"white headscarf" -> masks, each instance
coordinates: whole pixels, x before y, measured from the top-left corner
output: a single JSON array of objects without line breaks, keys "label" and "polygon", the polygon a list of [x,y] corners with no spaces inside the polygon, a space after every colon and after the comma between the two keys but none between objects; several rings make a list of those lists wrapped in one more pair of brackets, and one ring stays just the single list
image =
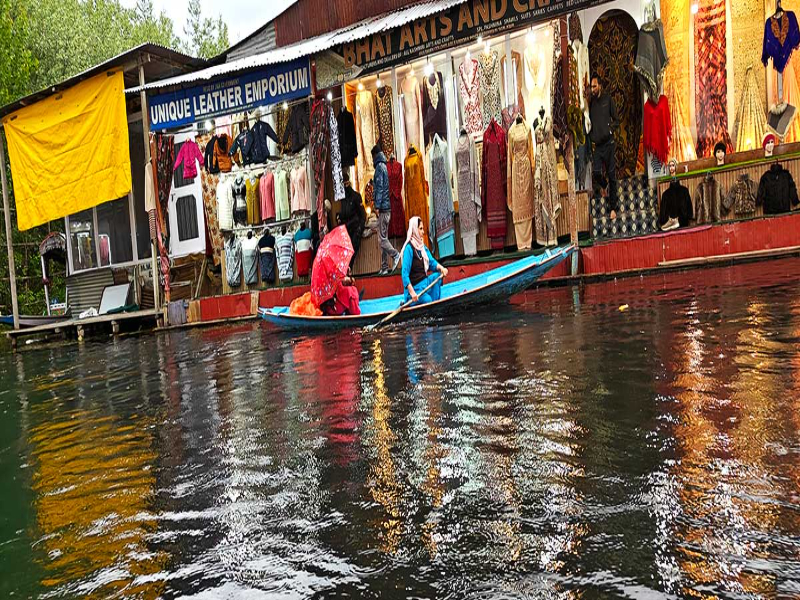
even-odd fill
[{"label": "white headscarf", "polygon": [[401,252],[401,256],[403,256],[406,246],[410,243],[414,249],[421,253],[426,273],[428,272],[429,266],[429,260],[422,235],[419,232],[420,217],[416,216],[410,218],[406,241]]}]

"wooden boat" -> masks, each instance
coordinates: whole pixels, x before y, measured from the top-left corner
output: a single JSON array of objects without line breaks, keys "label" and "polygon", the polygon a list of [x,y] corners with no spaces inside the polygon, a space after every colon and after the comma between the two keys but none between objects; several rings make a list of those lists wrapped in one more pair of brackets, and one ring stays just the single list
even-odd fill
[{"label": "wooden boat", "polygon": [[[71,317],[67,315],[44,315],[40,316],[32,315],[19,315],[19,322],[20,328],[28,328],[56,323],[60,321],[68,321]],[[0,325],[5,325],[13,327],[13,315],[0,315]]]},{"label": "wooden boat", "polygon": [[[407,308],[396,317],[395,321],[457,313],[463,309],[483,305],[488,305],[507,300],[512,296],[525,290],[546,273],[568,258],[577,248],[573,245],[546,251],[542,254],[529,256],[481,274],[443,285],[440,300]],[[363,313],[357,316],[315,317],[291,315],[288,307],[259,308],[259,315],[268,322],[283,329],[312,330],[318,331],[350,327],[357,328],[375,324],[395,310],[404,302],[403,294],[363,301],[359,304]]]}]

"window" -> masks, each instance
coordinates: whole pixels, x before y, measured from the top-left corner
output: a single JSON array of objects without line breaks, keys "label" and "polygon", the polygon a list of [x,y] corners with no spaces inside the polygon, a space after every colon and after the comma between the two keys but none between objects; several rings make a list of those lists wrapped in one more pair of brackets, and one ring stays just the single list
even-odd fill
[{"label": "window", "polygon": [[129,204],[128,196],[96,206],[98,228],[99,260],[99,266],[131,262],[133,257]]},{"label": "window", "polygon": [[137,260],[145,260],[151,257],[151,248],[149,224],[149,218],[145,209],[144,190],[144,167],[145,159],[142,126],[141,120],[129,124],[129,141],[132,172],[133,201],[132,212],[135,223],[135,229],[137,256]]},{"label": "window", "polygon": [[69,228],[68,228],[72,258],[72,270],[76,271],[94,268],[98,266],[95,248],[95,242],[94,213],[93,209],[88,209],[69,217]]}]

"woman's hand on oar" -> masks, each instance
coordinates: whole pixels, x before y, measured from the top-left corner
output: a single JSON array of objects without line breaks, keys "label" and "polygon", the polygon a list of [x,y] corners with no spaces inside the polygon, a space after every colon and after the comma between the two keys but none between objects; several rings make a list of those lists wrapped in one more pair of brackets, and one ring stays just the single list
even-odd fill
[{"label": "woman's hand on oar", "polygon": [[[413,298],[402,305],[383,319],[377,323],[366,327],[366,331],[372,331],[386,324],[408,307],[417,302]],[[438,283],[445,276],[442,274],[417,295],[417,297],[424,295]]]}]

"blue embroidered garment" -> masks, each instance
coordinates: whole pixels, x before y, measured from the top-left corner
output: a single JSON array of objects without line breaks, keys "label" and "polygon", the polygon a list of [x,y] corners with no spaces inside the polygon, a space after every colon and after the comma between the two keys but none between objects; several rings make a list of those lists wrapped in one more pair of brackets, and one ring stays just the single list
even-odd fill
[{"label": "blue embroidered garment", "polygon": [[774,67],[777,72],[782,73],[791,56],[792,52],[800,45],[800,30],[794,11],[784,11],[779,19],[774,16],[767,19],[765,26],[762,57],[762,63],[766,66],[770,58],[772,58]]}]

